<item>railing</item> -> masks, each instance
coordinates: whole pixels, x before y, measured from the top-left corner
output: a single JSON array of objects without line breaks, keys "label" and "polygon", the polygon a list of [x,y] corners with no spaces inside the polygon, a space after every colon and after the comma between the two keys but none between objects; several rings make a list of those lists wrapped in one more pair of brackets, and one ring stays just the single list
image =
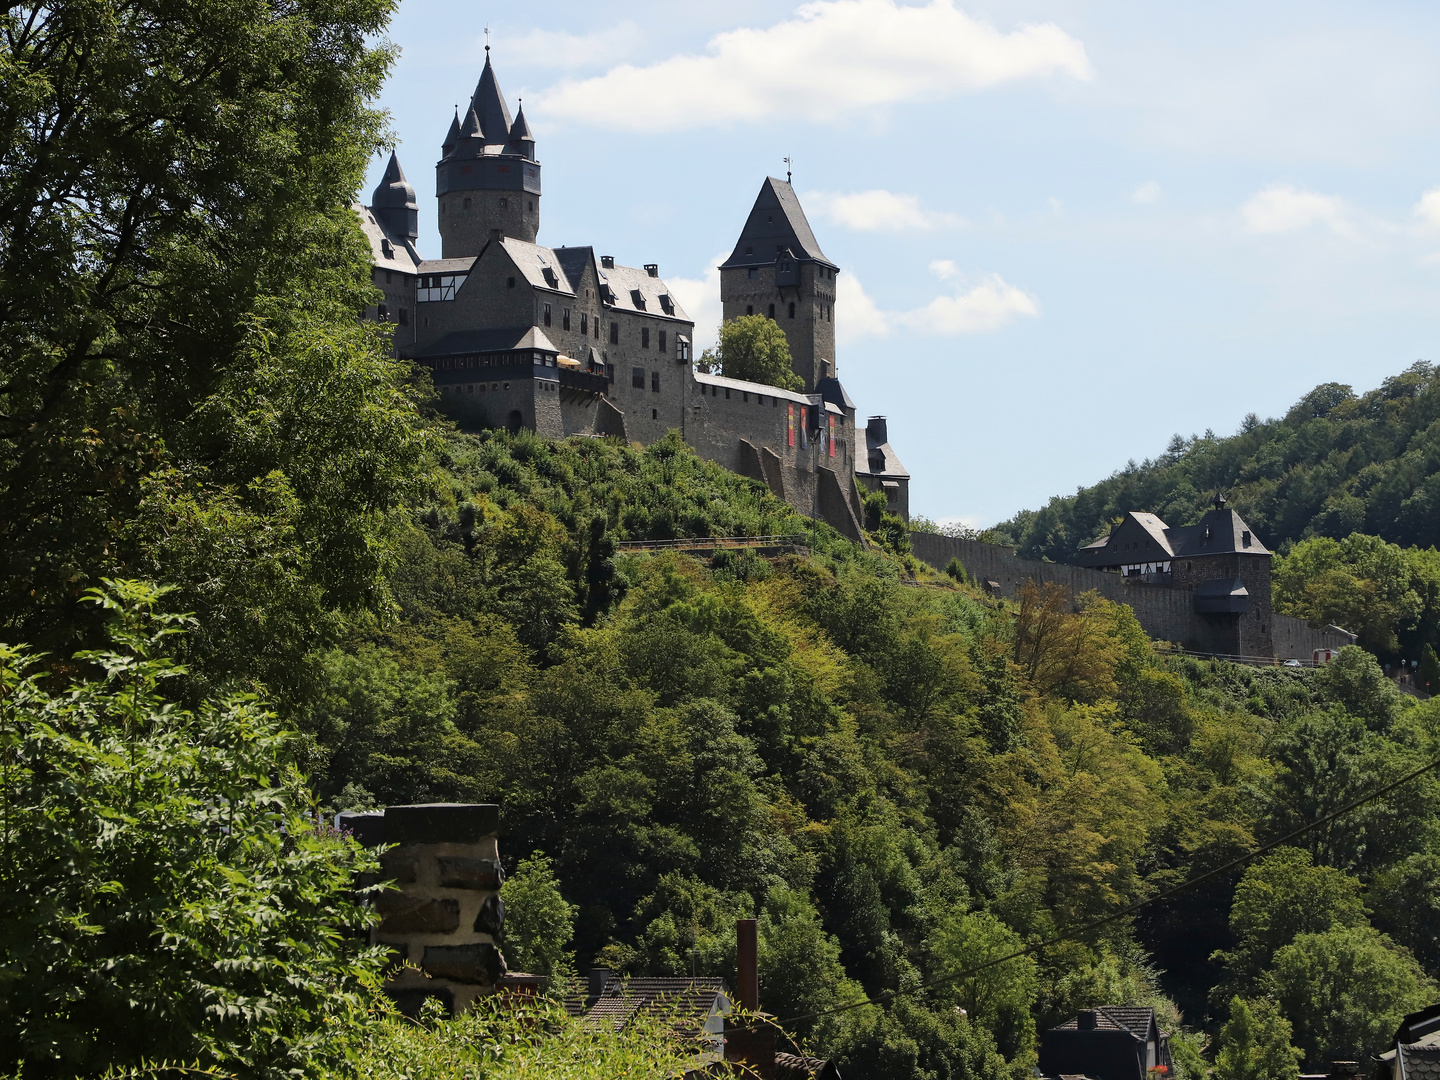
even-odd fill
[{"label": "railing", "polygon": [[621,541],[616,544],[617,551],[658,550],[716,550],[743,549],[786,546],[793,548],[803,548],[807,538],[802,534],[784,535],[685,538],[662,540],[647,540]]},{"label": "railing", "polygon": [[1252,666],[1284,666],[1293,667],[1297,666],[1310,668],[1324,666],[1310,658],[1289,658],[1270,656],[1257,656],[1238,654],[1227,654],[1172,648],[1165,651],[1169,654],[1207,660],[1215,660]]}]

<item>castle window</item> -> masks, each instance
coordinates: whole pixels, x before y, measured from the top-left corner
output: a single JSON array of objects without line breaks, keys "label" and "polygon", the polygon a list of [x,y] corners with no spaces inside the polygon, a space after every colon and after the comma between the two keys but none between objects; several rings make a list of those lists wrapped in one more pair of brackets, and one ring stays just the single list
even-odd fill
[{"label": "castle window", "polygon": [[552,309],[550,304],[547,303],[543,305],[543,324],[548,327],[552,325]]},{"label": "castle window", "polygon": [[503,197],[499,199],[498,206],[499,210],[504,210],[508,209],[508,200]]},{"label": "castle window", "polygon": [[[392,283],[392,272],[388,270],[385,273],[385,280],[387,284]],[[388,246],[388,240],[384,243]]]},{"label": "castle window", "polygon": [[666,352],[667,348],[667,331],[663,328],[658,331],[658,349],[662,354]]},{"label": "castle window", "polygon": [[753,254],[753,247],[749,247],[747,246],[745,250],[745,255],[749,255]]},{"label": "castle window", "polygon": [[377,306],[377,313],[379,321],[387,321],[388,317],[388,307],[382,303]]},{"label": "castle window", "polygon": [[683,335],[677,335],[676,341],[677,347],[677,360],[683,362],[687,362],[691,359],[690,342],[688,338]]},{"label": "castle window", "polygon": [[580,333],[583,335],[588,335],[588,317],[587,313],[582,312],[580,316]]},{"label": "castle window", "polygon": [[659,393],[660,388],[660,376],[658,371],[656,371],[651,373],[651,391]]},{"label": "castle window", "polygon": [[725,387],[725,398],[728,400],[731,396],[731,391],[729,387]]},{"label": "castle window", "polygon": [[658,420],[658,409],[652,409],[652,420]]},{"label": "castle window", "polygon": [[[387,239],[382,239],[381,244],[382,254],[385,258],[390,259],[394,257],[393,248],[391,242]],[[387,270],[387,281],[389,281],[389,273]]]},{"label": "castle window", "polygon": [[790,302],[788,306],[788,317],[792,319],[796,317],[796,305],[794,302]]},{"label": "castle window", "polygon": [[632,388],[644,390],[645,386],[646,374],[646,369],[642,367],[634,367],[632,370]]},{"label": "castle window", "polygon": [[[527,201],[527,208],[529,212],[534,213],[534,205],[533,201]],[[533,175],[533,170],[530,174]]]},{"label": "castle window", "polygon": [[756,268],[748,268],[747,271],[747,279],[752,279],[756,278],[758,272]]},{"label": "castle window", "polygon": [[754,310],[752,305],[746,305],[746,315],[749,316],[754,314]]},{"label": "castle window", "polygon": [[773,320],[775,317],[775,306],[772,302],[768,307],[768,317]]},{"label": "castle window", "polygon": [[648,349],[650,346],[650,327],[642,327],[641,332],[641,347]]},{"label": "castle window", "polygon": [[562,328],[567,331],[571,329],[571,309],[565,307],[562,311]]},{"label": "castle window", "polygon": [[398,309],[397,313],[399,325],[404,326],[408,326],[408,309],[402,307]]},{"label": "castle window", "polygon": [[615,365],[608,363],[603,364],[603,365],[607,379],[613,382],[615,378]]},{"label": "castle window", "polygon": [[748,397],[748,392],[742,392],[742,401],[748,403],[749,398]]},{"label": "castle window", "polygon": [[1242,543],[1244,547],[1250,547],[1252,542],[1251,533],[1248,531],[1242,531]]},{"label": "castle window", "polygon": [[516,284],[516,280],[513,276],[507,277],[507,288],[515,288]]},{"label": "castle window", "polygon": [[462,205],[463,209],[471,209],[471,199],[468,197],[464,197]]},{"label": "castle window", "polygon": [[609,336],[609,343],[614,344],[619,344],[619,326],[618,322],[613,321],[610,323]]}]

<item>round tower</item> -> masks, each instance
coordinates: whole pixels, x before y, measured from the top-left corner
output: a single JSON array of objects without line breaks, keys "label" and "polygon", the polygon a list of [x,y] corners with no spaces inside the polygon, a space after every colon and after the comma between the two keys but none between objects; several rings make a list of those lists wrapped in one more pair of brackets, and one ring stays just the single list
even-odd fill
[{"label": "round tower", "polygon": [[407,180],[396,155],[393,151],[386,170],[373,194],[371,209],[376,218],[390,235],[406,240],[413,244],[418,238],[418,205],[414,189]]},{"label": "round tower", "polygon": [[534,243],[538,234],[541,187],[540,166],[535,159],[535,141],[522,111],[512,120],[495,76],[487,48],[485,67],[462,122],[458,112],[442,145],[442,158],[437,164],[436,188],[443,259],[477,255],[497,228],[503,235]]}]

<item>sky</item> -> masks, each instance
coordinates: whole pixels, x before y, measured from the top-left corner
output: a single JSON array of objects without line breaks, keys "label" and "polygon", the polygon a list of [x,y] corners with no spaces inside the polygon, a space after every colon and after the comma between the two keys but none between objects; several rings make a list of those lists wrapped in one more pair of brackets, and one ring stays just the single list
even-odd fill
[{"label": "sky", "polygon": [[887,415],[891,442],[911,474],[911,513],[983,527],[1162,452],[1173,434],[1233,433],[1248,413],[1278,417],[1316,383],[1336,381],[1366,391],[1420,359],[1436,359],[1440,305],[1440,5],[1398,2],[1165,4],[1068,0],[818,0],[809,4],[532,0],[524,5],[402,0],[388,34],[400,53],[378,105],[388,109],[401,162],[421,201],[421,253],[438,257],[433,166],[455,105],[473,93],[489,40],[500,85],[513,107],[521,96],[543,170],[540,243],[590,245],[628,265],[655,263],[696,324],[697,349],[712,341],[720,315],[717,265],[730,251],[765,177],[788,169],[823,250],[837,266],[837,371],[863,417]]}]

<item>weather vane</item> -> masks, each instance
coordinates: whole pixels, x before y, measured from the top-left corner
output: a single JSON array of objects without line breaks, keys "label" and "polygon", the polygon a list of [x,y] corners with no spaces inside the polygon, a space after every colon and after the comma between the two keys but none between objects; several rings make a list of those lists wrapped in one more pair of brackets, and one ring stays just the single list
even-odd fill
[{"label": "weather vane", "polygon": [[490,31],[487,25],[484,30],[486,41],[485,49],[487,53],[490,51]]},{"label": "weather vane", "polygon": [[787,167],[787,183],[791,182],[792,178],[791,165],[792,167],[792,161],[791,157],[787,156],[783,159]]}]

